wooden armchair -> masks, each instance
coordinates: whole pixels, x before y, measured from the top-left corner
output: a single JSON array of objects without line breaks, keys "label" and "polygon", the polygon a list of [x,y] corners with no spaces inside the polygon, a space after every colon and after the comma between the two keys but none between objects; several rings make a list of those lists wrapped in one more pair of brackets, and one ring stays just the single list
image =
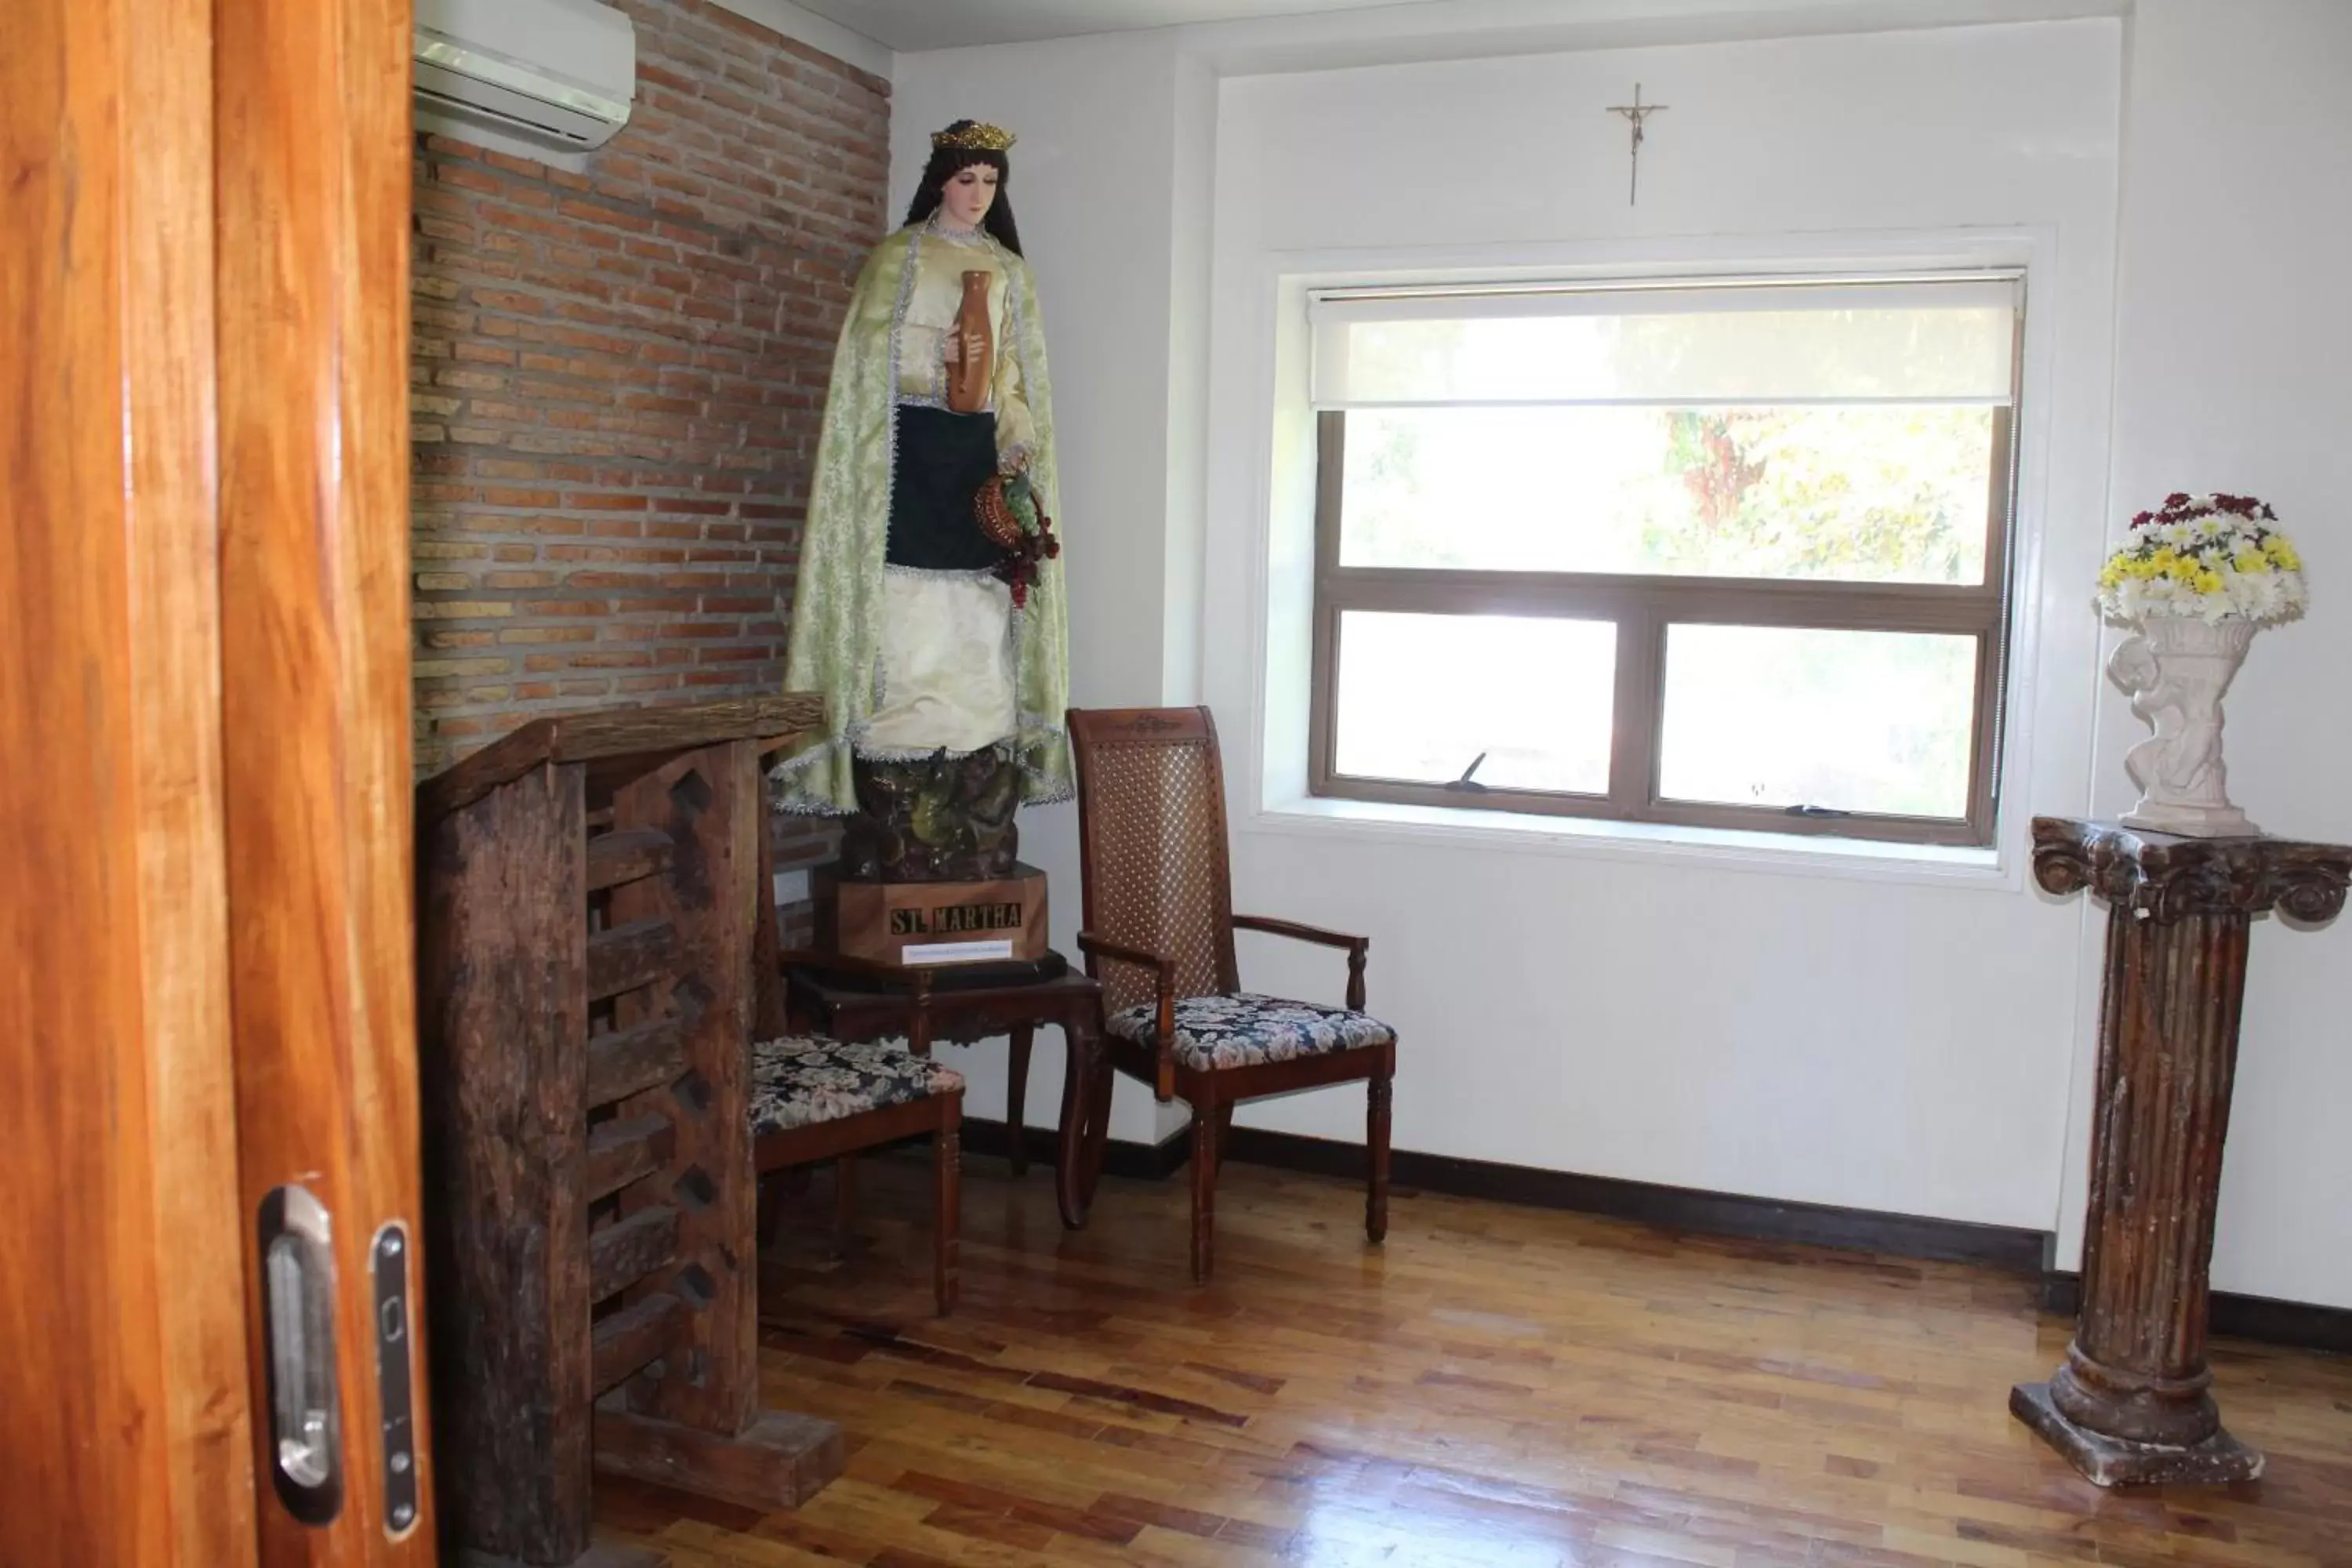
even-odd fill
[{"label": "wooden armchair", "polygon": [[[1282,921],[1234,914],[1220,755],[1212,715],[1201,709],[1072,710],[1066,715],[1076,756],[1081,831],[1084,928],[1076,939],[1088,972],[1104,984],[1105,1044],[1112,1067],[1151,1084],[1160,1100],[1181,1096],[1192,1105],[1192,1276],[1204,1281],[1213,1267],[1214,1181],[1221,1145],[1238,1101],[1306,1088],[1360,1080],[1368,1084],[1366,1235],[1378,1244],[1386,1231],[1394,1031],[1363,1014],[1368,941]],[[1339,948],[1349,955],[1345,1009],[1280,1000],[1241,992],[1233,935],[1237,927]],[[1087,1142],[1099,1158],[1099,1135]]]}]

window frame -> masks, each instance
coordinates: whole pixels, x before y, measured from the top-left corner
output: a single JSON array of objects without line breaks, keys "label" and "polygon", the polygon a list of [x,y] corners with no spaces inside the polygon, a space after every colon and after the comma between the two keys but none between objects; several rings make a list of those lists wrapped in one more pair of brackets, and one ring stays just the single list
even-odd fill
[{"label": "window frame", "polygon": [[[1984,580],[1979,584],[1895,584],[1685,575],[1342,566],[1339,561],[1347,414],[1343,408],[1317,411],[1314,567],[1307,784],[1311,796],[1392,804],[1965,847],[1990,847],[1997,828],[2012,635],[2018,422],[2022,381],[2024,305],[2020,289],[2009,403],[1993,406]],[[1967,815],[1943,818],[1669,800],[1658,793],[1668,626],[1676,624],[1973,635],[1978,644]],[[1610,780],[1604,795],[1372,778],[1338,773],[1334,765],[1341,616],[1350,610],[1612,620],[1616,638]]]}]

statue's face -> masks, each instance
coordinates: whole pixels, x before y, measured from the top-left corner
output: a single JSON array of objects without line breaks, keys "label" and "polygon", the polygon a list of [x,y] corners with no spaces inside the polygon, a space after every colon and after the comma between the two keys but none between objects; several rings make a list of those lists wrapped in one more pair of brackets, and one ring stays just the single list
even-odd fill
[{"label": "statue's face", "polygon": [[949,224],[961,229],[978,227],[992,205],[998,190],[999,173],[992,164],[977,163],[965,166],[948,178],[942,188],[942,209]]}]

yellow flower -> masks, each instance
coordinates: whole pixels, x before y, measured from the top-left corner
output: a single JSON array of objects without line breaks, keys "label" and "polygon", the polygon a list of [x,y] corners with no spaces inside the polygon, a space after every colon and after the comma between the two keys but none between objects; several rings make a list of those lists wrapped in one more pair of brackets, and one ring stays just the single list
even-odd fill
[{"label": "yellow flower", "polygon": [[2224,590],[2224,579],[2219,572],[2208,569],[2197,573],[2193,579],[2195,589],[2200,595],[2219,595]]},{"label": "yellow flower", "polygon": [[2270,562],[2261,550],[2249,547],[2241,550],[2232,559],[2231,564],[2238,572],[2247,574],[2260,574],[2269,573]]}]

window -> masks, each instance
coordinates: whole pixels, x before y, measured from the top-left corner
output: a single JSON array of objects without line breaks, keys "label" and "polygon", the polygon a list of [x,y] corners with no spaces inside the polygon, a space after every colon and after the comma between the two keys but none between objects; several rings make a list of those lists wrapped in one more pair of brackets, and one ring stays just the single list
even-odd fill
[{"label": "window", "polygon": [[1964,845],[1990,842],[2000,740],[2021,280],[2009,274],[1867,279],[1673,281],[1638,285],[1331,289],[1311,296],[1318,480],[1310,780],[1318,795]]}]

